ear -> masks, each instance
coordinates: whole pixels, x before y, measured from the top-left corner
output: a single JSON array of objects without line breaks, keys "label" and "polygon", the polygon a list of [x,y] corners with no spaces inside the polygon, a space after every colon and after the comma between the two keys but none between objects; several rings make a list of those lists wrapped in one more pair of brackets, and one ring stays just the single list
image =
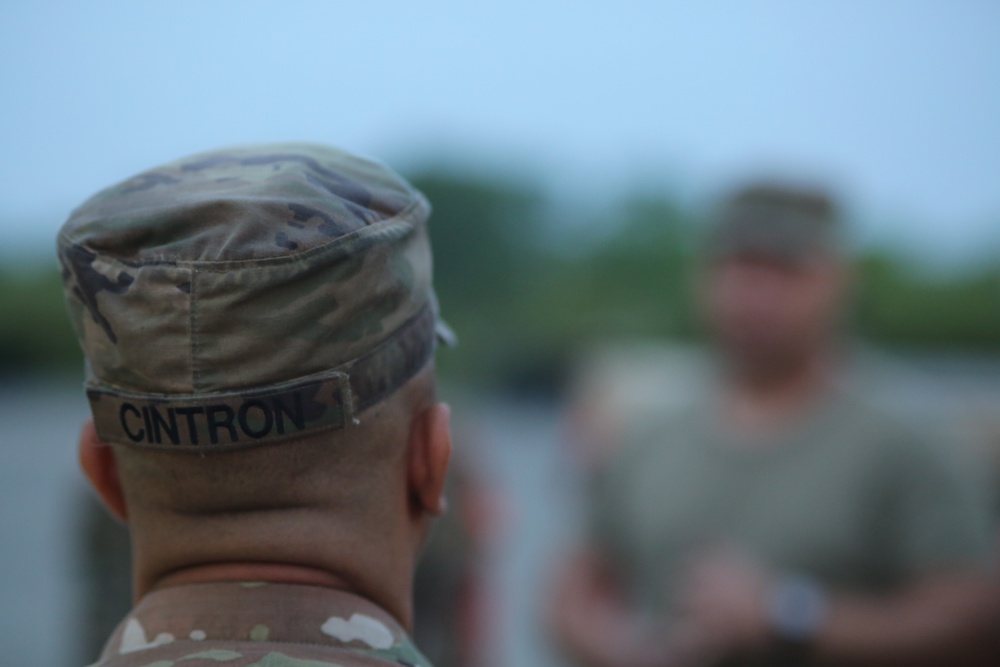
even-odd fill
[{"label": "ear", "polygon": [[445,511],[444,484],[451,451],[450,420],[450,407],[443,403],[436,403],[424,409],[412,423],[408,452],[408,475],[409,494],[417,512],[440,516]]},{"label": "ear", "polygon": [[113,450],[109,444],[99,439],[92,420],[88,419],[82,426],[79,439],[78,452],[80,466],[104,505],[112,515],[122,521],[127,521],[127,511]]}]

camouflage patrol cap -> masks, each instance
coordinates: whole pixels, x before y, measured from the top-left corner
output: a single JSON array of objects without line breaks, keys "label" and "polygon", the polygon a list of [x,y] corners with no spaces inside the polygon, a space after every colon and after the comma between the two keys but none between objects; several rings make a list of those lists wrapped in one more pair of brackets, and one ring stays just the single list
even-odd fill
[{"label": "camouflage patrol cap", "polygon": [[760,182],[742,188],[726,199],[714,219],[708,242],[708,253],[716,258],[743,253],[761,255],[791,262],[801,262],[819,252],[836,250],[840,248],[842,230],[833,202],[823,191]]},{"label": "camouflage patrol cap", "polygon": [[414,375],[431,358],[437,337],[448,335],[438,317],[431,276],[432,260],[426,225],[431,207],[422,195],[384,165],[320,144],[284,144],[227,149],[196,155],[145,172],[96,194],[73,212],[58,234],[58,252],[70,317],[87,361],[87,392],[99,436],[107,441],[149,448],[203,451],[277,442],[326,429],[344,428]]}]

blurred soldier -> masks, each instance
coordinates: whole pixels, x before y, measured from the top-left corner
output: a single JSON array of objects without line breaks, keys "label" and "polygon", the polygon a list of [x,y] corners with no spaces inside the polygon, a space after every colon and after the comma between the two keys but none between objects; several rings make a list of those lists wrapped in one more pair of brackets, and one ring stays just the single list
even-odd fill
[{"label": "blurred soldier", "polygon": [[840,327],[849,279],[836,212],[824,194],[763,184],[735,193],[717,215],[699,288],[718,357],[719,375],[688,407],[638,419],[624,426],[621,448],[596,479],[586,544],[564,565],[559,577],[550,614],[558,642],[581,664],[619,667],[680,665],[913,664],[951,665],[978,660],[988,619],[992,519],[987,498],[952,449],[932,442],[880,409],[853,383],[844,381]]},{"label": "blurred soldier", "polygon": [[135,606],[106,643],[98,666],[171,665],[286,666],[428,664],[409,639],[413,566],[433,515],[439,514],[450,445],[448,407],[435,400],[433,354],[440,325],[431,284],[431,254],[426,229],[429,207],[424,197],[386,167],[328,147],[295,144],[233,149],[194,156],[148,171],[99,193],[73,212],[59,234],[58,246],[71,318],[88,363],[87,392],[94,418],[83,426],[78,452],[84,471],[107,508],[130,525]]}]

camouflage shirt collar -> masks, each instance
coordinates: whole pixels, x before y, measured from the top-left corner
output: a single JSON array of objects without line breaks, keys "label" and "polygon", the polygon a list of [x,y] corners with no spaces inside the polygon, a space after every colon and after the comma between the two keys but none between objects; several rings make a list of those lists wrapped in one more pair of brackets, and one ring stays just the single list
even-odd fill
[{"label": "camouflage shirt collar", "polygon": [[106,645],[98,666],[132,665],[130,658],[142,658],[137,664],[147,664],[164,658],[181,659],[187,655],[215,653],[236,655],[242,651],[259,656],[270,651],[289,657],[307,651],[309,658],[328,655],[335,664],[350,664],[344,658],[352,654],[412,667],[432,667],[396,620],[377,605],[352,593],[322,587],[258,582],[185,584],[148,593],[117,628]]}]

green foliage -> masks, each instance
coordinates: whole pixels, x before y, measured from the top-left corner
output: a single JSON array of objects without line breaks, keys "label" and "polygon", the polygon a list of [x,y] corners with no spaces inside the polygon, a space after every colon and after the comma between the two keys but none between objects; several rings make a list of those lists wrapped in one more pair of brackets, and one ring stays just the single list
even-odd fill
[{"label": "green foliage", "polygon": [[538,236],[544,202],[539,192],[519,184],[443,171],[425,171],[409,175],[409,180],[428,197],[433,207],[430,229],[434,249],[435,285],[443,312],[450,325],[460,333],[460,347],[439,356],[439,367],[446,373],[488,380],[513,356],[512,350],[523,345],[525,335],[510,318],[510,314],[518,312],[524,295],[530,293],[540,265],[539,251],[533,240]]},{"label": "green foliage", "polygon": [[956,347],[979,350],[1000,350],[1000,266],[971,271],[945,278],[933,277],[885,253],[871,253],[860,261],[860,292],[858,306],[858,327],[868,338],[888,344],[927,347]]},{"label": "green foliage", "polygon": [[571,284],[564,286],[567,291],[575,285],[587,287],[578,298],[578,310],[573,314],[571,328],[587,321],[589,330],[597,337],[636,335],[683,336],[693,332],[692,308],[688,284],[693,262],[691,243],[694,232],[689,216],[666,199],[641,195],[627,198],[617,206],[617,219],[607,223],[615,230],[614,235],[575,264]]},{"label": "green foliage", "polygon": [[562,238],[551,239],[556,228],[574,234],[573,226],[556,223],[537,189],[463,174],[424,172],[409,177],[433,202],[431,229],[435,255],[435,281],[445,317],[460,334],[460,346],[439,356],[442,371],[486,384],[540,385],[558,378],[577,347],[595,339],[624,335],[682,335],[693,330],[686,279],[690,261],[690,226],[685,214],[669,200],[646,195],[627,197],[619,204],[614,220],[593,221],[614,230],[609,240],[578,256],[560,252]]},{"label": "green foliage", "polygon": [[409,180],[432,202],[433,211],[430,226],[435,255],[435,275],[437,290],[444,304],[504,300],[524,283],[524,270],[534,260],[534,246],[531,241],[536,236],[543,221],[539,213],[543,200],[538,192],[519,185],[445,172],[425,172],[412,175]]},{"label": "green foliage", "polygon": [[[690,285],[696,254],[696,216],[666,196],[644,193],[625,196],[613,207],[575,226],[557,218],[539,186],[479,175],[428,168],[409,177],[432,201],[431,233],[435,250],[435,279],[443,313],[459,335],[461,345],[438,356],[443,374],[470,383],[539,387],[557,381],[579,347],[594,341],[618,337],[694,337],[698,331]],[[1000,350],[1000,264],[949,276],[932,276],[888,252],[867,252],[859,263],[860,281],[855,329],[864,337],[885,345]],[[0,273],[0,374],[30,368],[79,366],[80,355],[63,309],[58,273],[53,269]],[[561,235],[580,234],[583,223],[608,232],[599,243],[582,244]]]},{"label": "green foliage", "polygon": [[82,365],[82,356],[71,328],[61,296],[61,281],[56,268],[35,267],[30,269],[0,271],[0,375],[43,368],[56,369],[73,367],[78,368]]}]

